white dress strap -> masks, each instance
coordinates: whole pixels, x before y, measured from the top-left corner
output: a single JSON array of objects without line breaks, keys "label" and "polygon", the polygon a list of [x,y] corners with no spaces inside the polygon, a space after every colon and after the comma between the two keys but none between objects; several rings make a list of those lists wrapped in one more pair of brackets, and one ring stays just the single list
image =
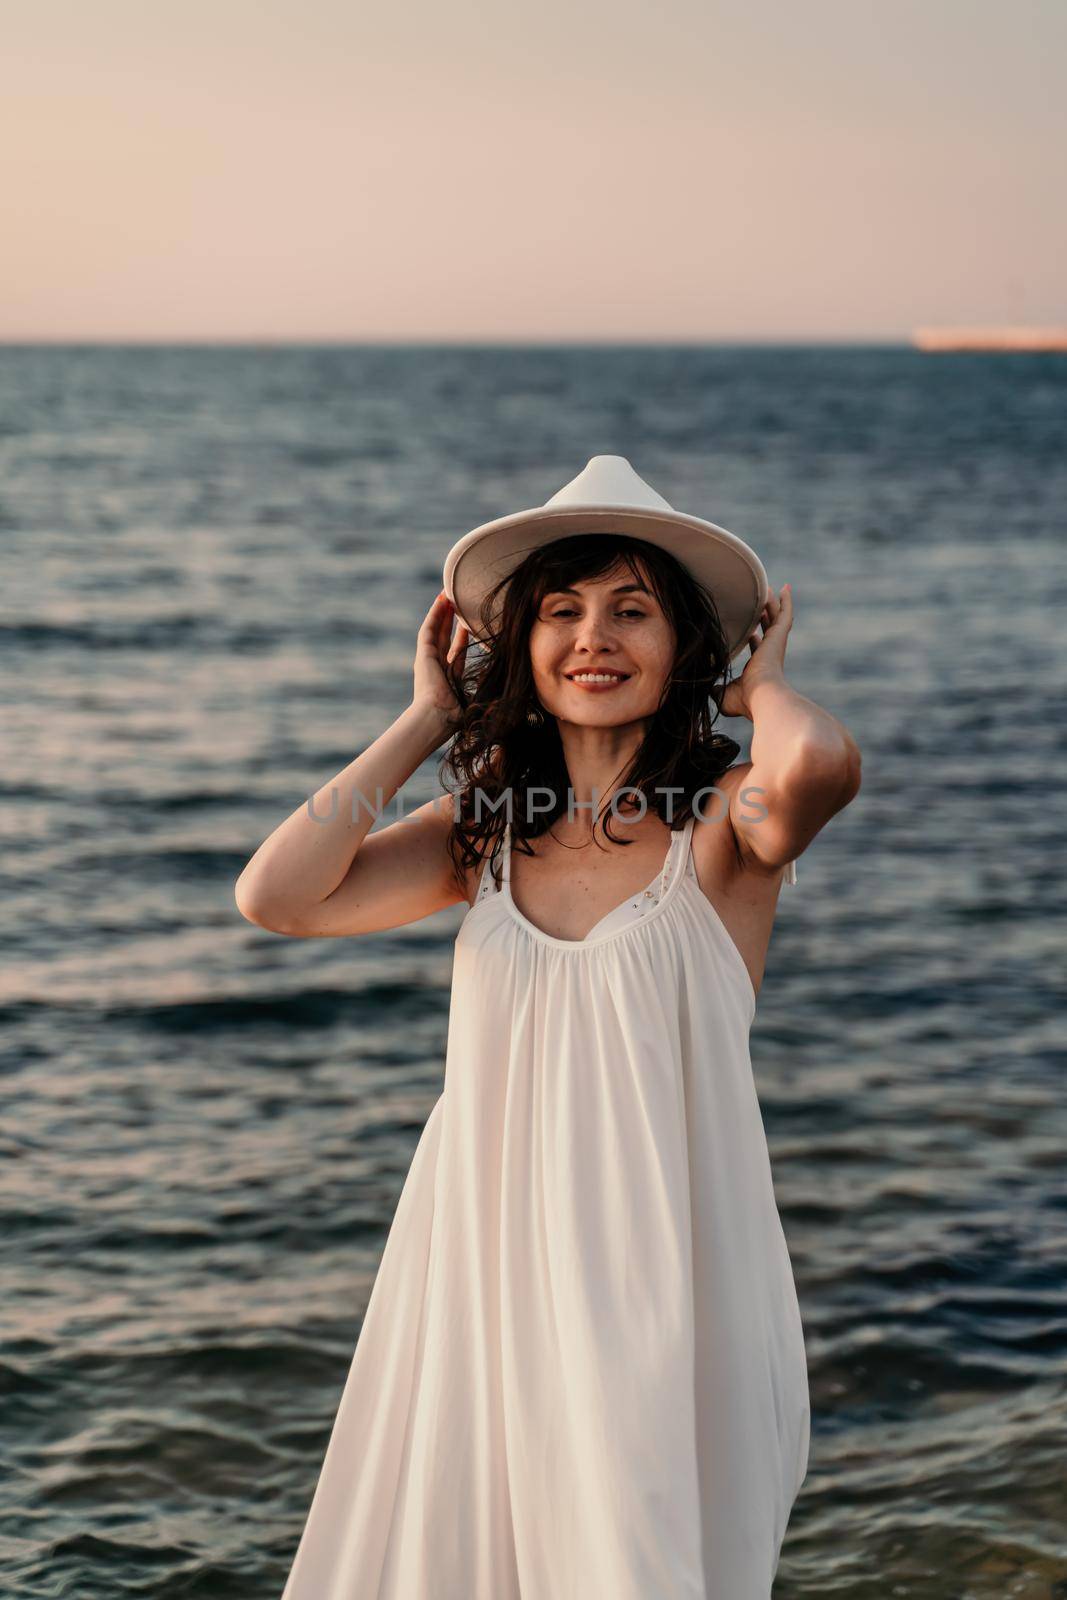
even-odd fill
[{"label": "white dress strap", "polygon": [[[489,853],[482,865],[479,876],[478,885],[472,905],[477,905],[490,893],[498,888],[492,873],[492,863],[495,857],[503,847],[503,840],[498,845],[497,850]],[[504,862],[505,869],[507,862],[507,856],[505,851]]]}]

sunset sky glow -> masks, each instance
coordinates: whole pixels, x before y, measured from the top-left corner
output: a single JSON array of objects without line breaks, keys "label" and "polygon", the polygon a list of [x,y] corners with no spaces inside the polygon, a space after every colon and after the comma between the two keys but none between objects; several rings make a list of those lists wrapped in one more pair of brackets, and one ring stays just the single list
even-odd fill
[{"label": "sunset sky glow", "polygon": [[324,0],[34,0],[5,12],[2,148],[5,237],[0,270],[0,340],[52,340],[907,340],[914,325],[1067,322],[1066,96],[1067,6],[1060,0],[898,0],[880,6],[865,0],[683,0],[653,8],[628,0],[476,6],[472,0],[369,7]]}]

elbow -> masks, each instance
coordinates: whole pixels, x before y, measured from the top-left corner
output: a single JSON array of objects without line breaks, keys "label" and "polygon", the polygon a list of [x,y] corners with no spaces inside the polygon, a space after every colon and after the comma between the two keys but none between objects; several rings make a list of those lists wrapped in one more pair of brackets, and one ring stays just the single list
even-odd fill
[{"label": "elbow", "polygon": [[852,763],[851,774],[852,790],[850,798],[852,798],[858,793],[861,786],[861,774],[862,760],[857,746],[855,752],[855,756]]},{"label": "elbow", "polygon": [[833,795],[836,803],[836,809],[840,810],[854,799],[861,786],[861,756],[858,748],[850,738],[840,757],[827,769],[826,780],[827,791]]},{"label": "elbow", "polygon": [[812,791],[818,791],[833,799],[837,810],[849,803],[860,790],[862,761],[860,749],[846,730],[840,741],[832,747],[820,742],[803,752],[800,761],[803,786]]},{"label": "elbow", "polygon": [[234,886],[234,897],[237,908],[241,915],[246,921],[267,931],[284,934],[290,931],[285,918],[280,913],[278,907],[272,907],[262,894],[257,892],[252,882],[246,880],[243,873]]},{"label": "elbow", "polygon": [[234,888],[234,898],[236,906],[240,914],[245,920],[254,925],[262,926],[261,913],[250,888],[243,882],[243,878],[238,878]]},{"label": "elbow", "polygon": [[862,759],[859,747],[850,735],[846,735],[846,744],[842,767],[842,792],[846,804],[852,800],[860,790],[862,777]]}]

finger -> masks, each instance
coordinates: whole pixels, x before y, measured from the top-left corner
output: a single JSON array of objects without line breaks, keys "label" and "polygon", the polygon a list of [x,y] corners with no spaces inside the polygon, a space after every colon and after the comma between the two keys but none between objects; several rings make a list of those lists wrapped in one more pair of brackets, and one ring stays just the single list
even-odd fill
[{"label": "finger", "polygon": [[783,608],[788,602],[783,597],[785,590],[782,595],[776,596],[772,593],[768,598],[767,607],[770,617],[769,626],[773,626],[783,614]]},{"label": "finger", "polygon": [[446,660],[450,662],[465,651],[469,642],[470,634],[465,624],[459,623],[454,637],[448,651]]},{"label": "finger", "polygon": [[455,617],[455,610],[452,602],[448,598],[446,594],[439,598],[440,604],[440,612],[437,620],[436,641],[440,650],[447,649],[452,632],[453,624]]},{"label": "finger", "polygon": [[420,627],[419,633],[431,638],[436,637],[441,622],[442,616],[447,615],[451,602],[442,590],[437,596],[428,611]]}]

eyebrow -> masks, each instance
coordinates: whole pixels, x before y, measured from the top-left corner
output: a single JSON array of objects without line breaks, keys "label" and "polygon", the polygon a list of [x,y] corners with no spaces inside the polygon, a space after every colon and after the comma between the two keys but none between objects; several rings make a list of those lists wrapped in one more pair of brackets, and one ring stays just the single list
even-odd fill
[{"label": "eyebrow", "polygon": [[[617,586],[610,591],[613,594],[640,593],[651,596],[650,591],[643,585],[634,583]],[[581,599],[580,591],[567,587],[556,589],[547,592],[545,599],[560,595],[572,595]]]}]

